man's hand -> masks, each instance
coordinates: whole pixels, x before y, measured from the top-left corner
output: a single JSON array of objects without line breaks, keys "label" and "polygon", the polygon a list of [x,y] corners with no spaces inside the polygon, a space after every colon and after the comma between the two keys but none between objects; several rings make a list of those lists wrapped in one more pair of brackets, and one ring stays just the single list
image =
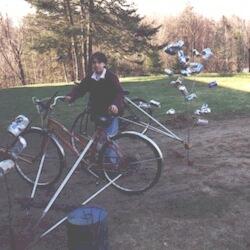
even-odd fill
[{"label": "man's hand", "polygon": [[65,100],[64,98],[65,101],[70,103],[72,101],[72,97],[70,96],[65,96]]},{"label": "man's hand", "polygon": [[113,114],[118,114],[118,107],[115,105],[111,105],[109,108],[109,112]]}]

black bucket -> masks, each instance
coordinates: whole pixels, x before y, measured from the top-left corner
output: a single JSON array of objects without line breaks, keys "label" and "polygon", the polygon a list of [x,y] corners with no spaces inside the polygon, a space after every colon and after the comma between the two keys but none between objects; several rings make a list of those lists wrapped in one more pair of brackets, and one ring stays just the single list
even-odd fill
[{"label": "black bucket", "polygon": [[109,250],[108,233],[107,216],[107,212],[105,209],[96,207],[80,207],[72,212],[68,215],[67,226],[68,242],[68,246],[69,250]]}]

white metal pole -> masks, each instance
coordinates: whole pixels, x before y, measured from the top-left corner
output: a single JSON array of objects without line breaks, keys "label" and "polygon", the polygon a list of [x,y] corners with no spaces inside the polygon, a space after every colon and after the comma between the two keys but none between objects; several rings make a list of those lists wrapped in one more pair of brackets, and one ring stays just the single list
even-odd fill
[{"label": "white metal pole", "polygon": [[162,128],[173,136],[173,139],[175,139],[182,142],[184,141],[176,135],[171,131],[168,129],[162,124],[157,120],[145,111],[137,105],[127,97],[125,97],[126,100],[135,107],[147,116]]},{"label": "white metal pole", "polygon": [[47,213],[59,195],[60,193],[67,183],[82,160],[93,143],[94,141],[94,139],[91,139],[88,143],[83,151],[78,158],[69,172],[57,190],[53,196],[44,210],[41,217],[39,221],[41,221],[42,217],[43,219]]},{"label": "white metal pole", "polygon": [[[103,187],[91,196],[81,204],[83,206],[90,202],[93,199],[102,192],[106,189],[122,176],[122,174],[119,175],[108,183]],[[63,218],[55,224],[40,236],[40,240],[41,239],[47,235],[63,223],[67,220],[67,216],[66,216]]]},{"label": "white metal pole", "polygon": [[31,199],[33,199],[35,195],[36,189],[38,184],[38,180],[39,181],[42,170],[44,164],[45,156],[46,158],[46,153],[44,153],[42,157],[40,162],[38,171],[35,182],[33,188],[31,195]]}]

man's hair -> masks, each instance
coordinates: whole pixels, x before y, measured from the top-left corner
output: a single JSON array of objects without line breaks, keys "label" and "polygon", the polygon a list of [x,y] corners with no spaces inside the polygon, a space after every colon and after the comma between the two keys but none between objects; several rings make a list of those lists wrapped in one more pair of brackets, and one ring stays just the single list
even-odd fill
[{"label": "man's hair", "polygon": [[91,58],[92,63],[95,59],[99,62],[101,62],[107,64],[107,58],[105,54],[101,52],[97,52],[93,54]]}]

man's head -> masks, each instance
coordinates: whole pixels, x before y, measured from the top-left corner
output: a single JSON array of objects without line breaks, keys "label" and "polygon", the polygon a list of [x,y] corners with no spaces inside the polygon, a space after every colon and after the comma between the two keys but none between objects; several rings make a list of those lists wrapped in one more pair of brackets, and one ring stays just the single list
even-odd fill
[{"label": "man's head", "polygon": [[93,70],[97,73],[102,73],[107,63],[107,59],[106,55],[100,52],[97,52],[93,54],[91,59],[92,63]]}]

